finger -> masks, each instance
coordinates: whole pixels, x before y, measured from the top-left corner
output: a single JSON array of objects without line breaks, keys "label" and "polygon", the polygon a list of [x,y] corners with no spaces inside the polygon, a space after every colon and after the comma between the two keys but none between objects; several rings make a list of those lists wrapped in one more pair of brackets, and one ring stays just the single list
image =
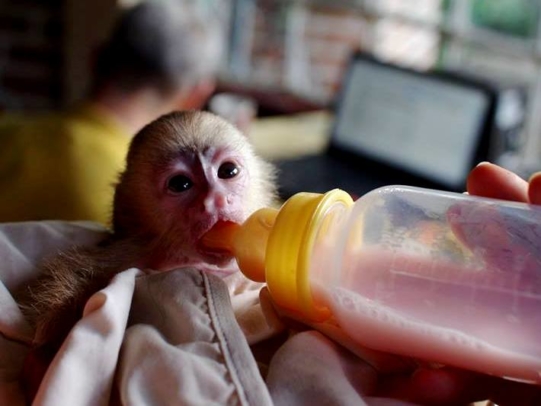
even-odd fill
[{"label": "finger", "polygon": [[475,401],[487,399],[488,395],[485,385],[478,385],[482,378],[471,372],[446,368],[433,369],[423,368],[418,370],[410,376],[396,376],[383,381],[380,386],[380,393],[377,395],[391,397],[397,399],[406,400],[415,404],[432,405],[465,405]]},{"label": "finger", "polygon": [[537,172],[530,177],[529,182],[529,186],[528,193],[529,201],[533,204],[541,204],[541,172]]},{"label": "finger", "polygon": [[[517,175],[512,172],[493,164],[486,162],[482,162],[471,171],[467,179],[467,190],[469,194],[506,200],[524,202],[528,201],[528,183]],[[541,194],[541,186],[535,190]]]},{"label": "finger", "polygon": [[488,387],[491,392],[490,396],[490,400],[500,406],[513,406],[517,405],[526,406],[537,406],[541,404],[541,387],[536,385],[520,383],[511,381],[502,380],[496,381],[494,379]]},{"label": "finger", "polygon": [[517,211],[516,209],[486,204],[478,204],[470,202],[462,202],[449,208],[447,214],[447,221],[453,233],[463,245],[482,257],[490,267],[508,272],[535,272],[541,259],[541,250],[538,243],[541,233],[541,211]]}]

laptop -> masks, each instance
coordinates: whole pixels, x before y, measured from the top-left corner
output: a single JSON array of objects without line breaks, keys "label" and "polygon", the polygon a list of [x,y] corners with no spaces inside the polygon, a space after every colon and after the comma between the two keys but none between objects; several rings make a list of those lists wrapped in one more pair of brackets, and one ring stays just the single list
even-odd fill
[{"label": "laptop", "polygon": [[465,190],[467,174],[479,162],[488,159],[490,138],[493,126],[497,92],[486,83],[447,72],[422,72],[382,62],[360,51],[352,56],[334,107],[334,118],[328,146],[322,154],[275,162],[279,170],[279,191],[284,200],[301,191],[322,193],[339,187],[357,197],[384,185],[398,184],[461,192]]}]

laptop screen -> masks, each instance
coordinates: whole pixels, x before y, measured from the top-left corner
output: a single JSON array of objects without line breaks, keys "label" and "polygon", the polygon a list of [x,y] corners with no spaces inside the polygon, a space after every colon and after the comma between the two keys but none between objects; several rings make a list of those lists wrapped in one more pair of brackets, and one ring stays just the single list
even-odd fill
[{"label": "laptop screen", "polygon": [[337,113],[332,142],[336,146],[356,152],[380,162],[392,165],[405,171],[455,189],[462,187],[474,160],[490,107],[491,99],[486,89],[432,74],[425,74],[384,64],[362,57],[355,57],[343,87]]}]

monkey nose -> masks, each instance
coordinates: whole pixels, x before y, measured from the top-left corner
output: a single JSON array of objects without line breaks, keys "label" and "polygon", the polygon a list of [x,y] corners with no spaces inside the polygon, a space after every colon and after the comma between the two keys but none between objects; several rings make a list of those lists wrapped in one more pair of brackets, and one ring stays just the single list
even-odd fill
[{"label": "monkey nose", "polygon": [[221,193],[217,192],[219,193],[212,193],[207,196],[204,201],[204,206],[206,211],[208,212],[212,212],[218,209],[220,209],[224,208],[227,204],[227,197],[225,194]]}]

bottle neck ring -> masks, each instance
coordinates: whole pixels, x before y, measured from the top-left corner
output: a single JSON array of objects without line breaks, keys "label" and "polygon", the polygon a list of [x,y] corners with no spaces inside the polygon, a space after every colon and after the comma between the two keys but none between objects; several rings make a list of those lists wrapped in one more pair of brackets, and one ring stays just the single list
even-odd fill
[{"label": "bottle neck ring", "polygon": [[299,193],[290,198],[280,210],[269,238],[266,253],[266,281],[270,292],[273,298],[279,305],[291,310],[301,313],[303,317],[315,321],[322,321],[328,318],[330,314],[329,309],[316,305],[310,283],[310,270],[313,251],[318,230],[332,206],[338,204],[342,204],[348,207],[354,204],[349,194],[341,190],[335,189],[325,194]]}]

